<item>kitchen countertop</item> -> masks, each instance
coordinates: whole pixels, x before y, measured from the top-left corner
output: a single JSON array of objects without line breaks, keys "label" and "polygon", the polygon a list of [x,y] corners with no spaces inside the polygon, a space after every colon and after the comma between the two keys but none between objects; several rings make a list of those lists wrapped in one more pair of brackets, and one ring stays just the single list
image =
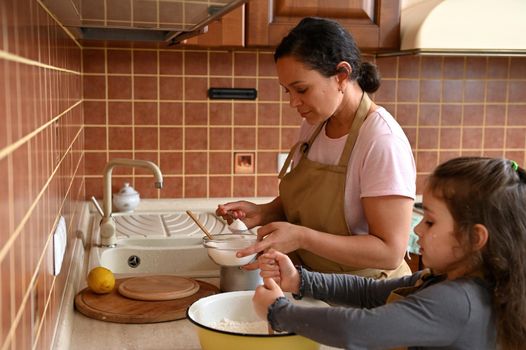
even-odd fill
[{"label": "kitchen countertop", "polygon": [[[100,321],[89,318],[76,311],[73,318],[73,328],[71,342],[76,350],[108,349],[147,350],[162,350],[166,349],[177,350],[196,350],[201,349],[194,325],[186,319],[175,321],[150,324],[122,324]],[[201,280],[217,285],[219,282],[219,278],[202,278]],[[325,346],[321,346],[320,350],[331,350],[336,348]]]},{"label": "kitchen countertop", "polygon": [[[79,229],[80,233],[73,247],[73,259],[68,276],[69,276],[61,308],[59,324],[53,344],[53,349],[60,350],[70,349],[83,350],[101,349],[154,350],[173,349],[196,350],[201,349],[194,325],[186,319],[168,322],[149,324],[123,324],[101,321],[89,318],[74,309],[74,296],[81,290],[86,287],[85,277],[89,254],[90,244],[85,243],[91,241],[89,234],[91,230],[89,217],[95,210],[90,202],[86,202],[83,217]],[[136,211],[174,211],[190,209],[195,210],[209,210],[216,207],[218,203],[223,203],[234,200],[230,198],[216,198],[212,200],[206,199],[162,200],[142,200]],[[198,278],[204,281],[219,286],[219,278]],[[253,198],[247,199],[259,203],[267,202],[270,198]],[[321,345],[321,350],[332,350],[336,348]]]}]

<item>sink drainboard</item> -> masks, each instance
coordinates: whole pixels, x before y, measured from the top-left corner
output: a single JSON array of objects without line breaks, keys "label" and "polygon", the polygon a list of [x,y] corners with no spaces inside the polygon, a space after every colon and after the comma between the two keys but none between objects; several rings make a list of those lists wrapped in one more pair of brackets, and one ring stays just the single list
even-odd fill
[{"label": "sink drainboard", "polygon": [[[196,236],[200,237],[204,234],[184,211],[180,213],[173,213],[151,214],[153,213],[123,215],[115,216],[117,235],[117,239],[132,238],[144,238],[153,236],[160,237],[187,237]],[[196,214],[201,223],[213,234],[225,233],[229,232],[227,224],[212,213],[203,212]]]},{"label": "sink drainboard", "polygon": [[[90,261],[90,267],[103,266],[120,275],[163,274],[173,274],[191,277],[219,277],[219,267],[208,256],[202,244],[203,233],[191,218],[184,212],[157,213],[153,212],[143,212],[141,213],[118,214],[114,216],[116,222],[117,240],[117,246],[113,248],[100,247],[96,244],[91,250]],[[230,233],[226,222],[218,218],[211,212],[200,212],[194,211],[199,221],[213,234]],[[99,238],[98,219],[94,217],[95,237]]]}]

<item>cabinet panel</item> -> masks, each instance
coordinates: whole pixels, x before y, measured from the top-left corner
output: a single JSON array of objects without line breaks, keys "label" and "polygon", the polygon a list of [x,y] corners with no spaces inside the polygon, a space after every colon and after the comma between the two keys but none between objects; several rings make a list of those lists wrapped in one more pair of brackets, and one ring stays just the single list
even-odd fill
[{"label": "cabinet panel", "polygon": [[359,46],[363,51],[372,53],[399,48],[400,0],[346,0],[342,1],[332,0],[250,0],[247,5],[247,46],[276,46],[287,33],[305,16],[318,16],[336,19],[352,33]]},{"label": "cabinet panel", "polygon": [[335,18],[349,18],[358,19],[362,18],[372,22],[374,15],[374,0],[368,0],[364,1],[358,0],[274,0],[275,10],[275,14],[276,18],[283,17],[300,17],[313,16]]},{"label": "cabinet panel", "polygon": [[243,47],[245,43],[245,5],[243,5],[233,10],[218,20],[213,22],[208,25],[208,31],[205,33],[186,40],[182,45],[190,46],[213,47]]}]

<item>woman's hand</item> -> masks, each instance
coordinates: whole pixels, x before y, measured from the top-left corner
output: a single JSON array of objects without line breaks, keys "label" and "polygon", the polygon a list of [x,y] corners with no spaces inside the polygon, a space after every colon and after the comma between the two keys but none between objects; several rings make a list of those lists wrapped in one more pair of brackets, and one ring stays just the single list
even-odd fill
[{"label": "woman's hand", "polygon": [[216,212],[215,212],[217,216],[221,216],[224,219],[230,224],[232,223],[233,219],[241,219],[245,224],[248,228],[252,228],[260,224],[262,218],[262,214],[261,206],[251,202],[245,201],[237,201],[218,205]]},{"label": "woman's hand", "polygon": [[226,203],[218,206],[216,210],[216,215],[223,217],[230,224],[235,219],[242,219],[242,220],[248,228],[252,228],[256,226],[264,225],[270,222],[284,220],[286,219],[281,202],[280,196],[271,201],[271,202],[259,205],[248,201],[239,201]]},{"label": "woman's hand", "polygon": [[284,253],[288,253],[298,249],[303,248],[302,243],[305,232],[308,228],[284,222],[273,222],[259,228],[257,232],[258,238],[258,242],[237,252],[237,257],[242,257],[265,251],[272,248]]},{"label": "woman's hand", "polygon": [[269,278],[264,278],[264,284],[257,287],[254,294],[252,301],[253,301],[253,305],[257,315],[261,318],[267,321],[268,310],[269,306],[274,303],[277,298],[284,296],[283,292],[273,279]]},{"label": "woman's hand", "polygon": [[271,249],[266,253],[262,254],[258,259],[258,263],[261,277],[274,279],[283,291],[291,292],[297,294],[299,293],[300,280],[300,276],[297,270],[288,256],[273,249]]}]

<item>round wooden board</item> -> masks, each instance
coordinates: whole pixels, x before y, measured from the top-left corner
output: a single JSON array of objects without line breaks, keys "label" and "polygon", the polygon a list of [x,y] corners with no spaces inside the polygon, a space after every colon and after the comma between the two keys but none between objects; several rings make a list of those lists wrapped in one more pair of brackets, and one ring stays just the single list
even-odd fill
[{"label": "round wooden board", "polygon": [[199,284],[193,279],[183,277],[167,275],[160,275],[156,276],[145,276],[129,278],[121,283],[118,288],[119,293],[128,298],[139,300],[151,301],[168,300],[180,299],[191,295],[195,293],[199,290]]},{"label": "round wooden board", "polygon": [[118,286],[129,278],[116,280],[116,285],[113,291],[107,294],[95,294],[89,288],[85,288],[76,295],[75,300],[76,309],[83,314],[91,318],[104,321],[119,323],[133,323],[137,324],[152,323],[171,321],[185,318],[187,308],[194,302],[199,299],[219,292],[218,288],[211,284],[197,280],[200,288],[197,292],[190,296],[179,299],[160,301],[146,301],[130,299],[123,296],[118,292]]}]

